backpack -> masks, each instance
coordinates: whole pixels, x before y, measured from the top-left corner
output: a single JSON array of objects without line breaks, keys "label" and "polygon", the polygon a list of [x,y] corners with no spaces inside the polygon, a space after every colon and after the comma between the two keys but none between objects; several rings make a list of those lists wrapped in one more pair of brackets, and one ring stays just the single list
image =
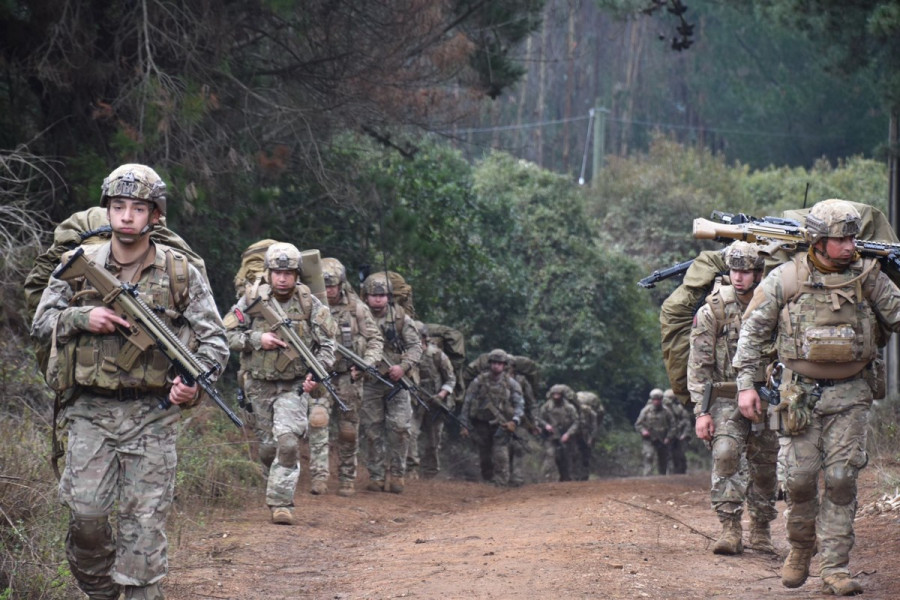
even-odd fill
[{"label": "backpack", "polygon": [[456,374],[457,383],[455,392],[462,393],[464,392],[462,381],[462,371],[465,364],[465,343],[463,334],[459,331],[444,325],[430,323],[426,325],[430,339],[436,342],[436,344],[449,358]]},{"label": "backpack", "polygon": [[[236,297],[243,295],[248,291],[248,285],[252,287],[262,282],[262,277],[265,270],[265,256],[269,247],[279,241],[272,239],[264,239],[249,245],[242,254],[241,264],[234,278],[234,282]],[[301,250],[301,265],[300,282],[307,286],[311,291],[323,304],[327,305],[327,300],[319,250]]]}]

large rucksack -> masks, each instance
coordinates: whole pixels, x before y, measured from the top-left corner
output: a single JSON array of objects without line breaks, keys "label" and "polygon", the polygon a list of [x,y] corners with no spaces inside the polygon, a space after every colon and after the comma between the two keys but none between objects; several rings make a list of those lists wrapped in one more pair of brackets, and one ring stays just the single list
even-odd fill
[{"label": "large rucksack", "polygon": [[[702,251],[688,269],[681,284],[664,301],[660,311],[661,341],[664,363],[672,390],[684,403],[690,396],[687,388],[687,368],[690,346],[690,332],[694,315],[704,303],[707,296],[711,291],[717,276],[727,272],[722,251]],[[863,222],[858,239],[897,243],[898,239],[885,215],[879,210],[865,204],[851,202],[860,213]],[[774,243],[761,248],[766,257],[766,272],[789,259],[793,255],[782,244]],[[803,223],[810,209],[785,210],[783,216]],[[900,273],[888,271],[888,276],[900,286]]]},{"label": "large rucksack", "polygon": [[[241,264],[234,278],[236,297],[242,296],[247,290],[247,286],[251,286],[261,283],[265,269],[265,256],[269,247],[279,241],[272,239],[264,239],[249,245],[242,254]],[[323,303],[327,305],[327,299],[319,249],[301,250],[301,265],[300,282],[309,287],[311,292]]]},{"label": "large rucksack", "polygon": [[459,331],[450,327],[439,324],[430,323],[426,325],[429,337],[449,358],[456,374],[457,384],[454,393],[460,395],[464,390],[462,379],[463,369],[465,365],[465,343],[463,334]]}]

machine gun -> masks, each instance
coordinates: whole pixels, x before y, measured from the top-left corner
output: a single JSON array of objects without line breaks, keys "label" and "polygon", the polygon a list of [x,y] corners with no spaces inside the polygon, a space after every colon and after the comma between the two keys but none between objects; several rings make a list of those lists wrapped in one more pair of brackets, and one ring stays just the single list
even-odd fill
[{"label": "machine gun", "polygon": [[359,355],[340,343],[336,343],[336,350],[350,361],[354,366],[368,374],[388,387],[394,388],[389,395],[388,400],[402,389],[399,385],[384,378],[378,370],[374,366],[370,365]]},{"label": "machine gun", "polygon": [[[212,383],[213,377],[222,367],[217,364],[208,369],[197,358],[140,297],[136,285],[119,280],[107,270],[94,264],[85,257],[83,248],[78,248],[67,262],[61,265],[52,276],[66,280],[82,277],[98,292],[104,303],[130,323],[129,329],[117,325],[117,329],[128,341],[116,359],[116,365],[125,371],[130,370],[140,354],[155,346],[170,362],[184,383],[189,386],[198,385],[226,414],[236,426],[243,429],[243,422],[226,404]],[[166,397],[160,403],[160,408],[167,409],[171,404]]]},{"label": "machine gun", "polygon": [[331,375],[303,341],[293,328],[291,320],[275,305],[259,296],[246,308],[245,313],[250,316],[263,318],[270,327],[271,331],[287,344],[287,347],[281,348],[279,356],[276,360],[276,367],[280,370],[284,368],[290,363],[296,360],[302,361],[313,375],[314,380],[322,384],[343,412],[350,411],[349,407],[340,399],[331,383]]},{"label": "machine gun", "polygon": [[[408,376],[404,375],[394,385],[399,386],[399,388],[408,391],[413,398],[427,411],[431,410],[428,405],[420,395],[421,390],[418,387]],[[395,366],[384,356],[381,360],[389,367]],[[393,391],[389,397],[389,398],[397,392]]]}]

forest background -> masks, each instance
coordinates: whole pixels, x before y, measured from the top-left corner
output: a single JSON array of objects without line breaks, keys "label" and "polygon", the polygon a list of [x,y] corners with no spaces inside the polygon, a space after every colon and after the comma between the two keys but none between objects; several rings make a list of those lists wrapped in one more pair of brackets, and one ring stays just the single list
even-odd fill
[{"label": "forest background", "polygon": [[[641,276],[715,246],[690,239],[691,220],[717,210],[765,216],[834,196],[887,208],[888,122],[900,112],[900,2],[809,3],[809,12],[793,1],[629,0],[394,0],[137,1],[8,0],[0,4],[0,271],[0,391],[4,399],[0,451],[1,598],[26,580],[44,595],[65,583],[59,528],[36,533],[35,514],[53,504],[53,491],[35,486],[50,474],[45,464],[49,397],[35,368],[20,284],[58,221],[98,202],[100,182],[117,164],[134,161],[153,165],[169,186],[168,224],[204,256],[220,310],[234,303],[233,277],[245,246],[264,237],[284,240],[343,260],[353,281],[359,267],[397,270],[412,284],[419,318],[453,327],[465,333],[469,357],[497,346],[538,360],[546,386],[558,382],[600,393],[608,408],[606,447],[635,448],[629,428],[652,387],[666,387],[659,345],[658,308],[677,280],[648,291],[635,286]],[[252,485],[253,469],[210,468],[210,452],[182,461],[179,483],[203,498],[222,498],[222,487]],[[217,422],[185,436],[221,435],[228,425]],[[603,119],[602,140],[593,139],[592,108],[594,119]]]}]

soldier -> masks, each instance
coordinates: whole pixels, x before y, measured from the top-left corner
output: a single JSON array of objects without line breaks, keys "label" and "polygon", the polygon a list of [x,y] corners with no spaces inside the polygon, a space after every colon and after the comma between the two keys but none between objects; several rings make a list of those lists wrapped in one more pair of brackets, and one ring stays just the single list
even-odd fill
[{"label": "soldier", "polygon": [[[452,394],[456,384],[456,375],[449,357],[429,339],[427,325],[416,320],[415,324],[421,336],[424,349],[422,358],[419,364],[419,389],[423,391],[431,410],[427,410],[416,401],[413,407],[413,416],[411,425],[410,444],[407,464],[409,472],[414,472],[421,465],[423,477],[430,479],[435,477],[440,470],[439,457],[445,418],[441,409],[434,404],[439,402],[448,410],[453,410],[453,398]],[[421,457],[419,450],[419,433],[423,435]]]},{"label": "soldier", "polygon": [[643,476],[651,474],[654,456],[656,456],[659,475],[666,474],[668,459],[668,447],[675,430],[675,424],[674,417],[670,410],[663,405],[663,390],[655,387],[650,393],[650,397],[647,404],[641,411],[635,423],[635,429],[642,437]]},{"label": "soldier", "polygon": [[524,401],[520,385],[505,372],[509,361],[507,353],[501,349],[495,349],[488,354],[489,370],[481,373],[468,385],[460,418],[464,425],[460,432],[463,437],[471,436],[478,449],[482,479],[500,486],[508,486],[510,478],[510,444],[523,442],[515,433],[524,413]]},{"label": "soldier", "polygon": [[[167,544],[165,522],[172,504],[176,470],[176,434],[182,408],[198,403],[198,386],[187,386],[178,375],[171,381],[169,363],[155,347],[139,353],[128,370],[118,362],[126,341],[116,329],[130,325],[102,302],[86,281],[70,283],[51,277],[35,314],[32,335],[41,342],[59,347],[58,357],[72,356],[73,381],[64,384],[77,390],[62,415],[69,426],[66,465],[59,484],[59,499],[71,511],[66,546],[68,562],[79,587],[92,599],[118,599],[122,591],[126,599],[162,599],[160,582],[167,572]],[[197,357],[209,368],[224,366],[228,354],[221,321],[208,285],[198,270],[171,248],[151,241],[149,235],[166,211],[165,184],[151,167],[128,163],[115,169],[102,183],[100,205],[106,208],[113,235],[108,243],[84,247],[85,255],[124,282],[133,283],[147,304],[164,308],[157,316],[175,332],[193,334]],[[118,510],[114,537],[108,520],[115,506]]]},{"label": "soldier", "polygon": [[[722,525],[722,531],[713,548],[713,553],[733,555],[743,552],[741,517],[745,501],[751,518],[750,546],[758,551],[775,552],[771,539],[770,522],[776,518],[775,502],[777,443],[775,431],[767,430],[751,433],[751,423],[738,412],[734,381],[736,374],[731,364],[738,341],[742,316],[761,278],[764,261],[754,244],[739,241],[731,244],[725,251],[725,263],[729,270],[730,286],[718,282],[697,314],[692,328],[688,369],[688,387],[694,404],[696,437],[711,443],[713,461],[710,493],[711,503]],[[704,388],[710,383],[710,400],[704,405]],[[765,379],[764,372],[754,373],[754,380],[759,382]]]},{"label": "soldier", "polygon": [[[524,413],[522,419],[522,428],[532,435],[540,435],[536,423],[537,403],[532,385],[527,376],[519,371],[517,365],[532,362],[526,356],[508,356],[509,362],[507,373],[521,386],[524,404]],[[523,436],[522,443],[513,443],[510,447],[510,466],[509,487],[519,487],[525,484],[524,467],[524,459],[529,447],[525,440],[530,438]]]},{"label": "soldier", "polygon": [[693,425],[691,417],[687,410],[675,395],[673,389],[667,389],[664,393],[663,404],[672,411],[676,423],[675,430],[670,446],[670,454],[672,465],[672,472],[676,474],[685,474],[687,469],[686,448]]},{"label": "soldier", "polygon": [[[337,427],[338,471],[339,485],[337,493],[341,497],[354,495],[357,470],[359,415],[362,399],[363,375],[338,351],[334,367],[337,376],[333,379],[335,390],[350,410],[344,411],[332,406],[331,395],[324,395],[312,400],[309,415],[310,468],[313,494],[326,493],[329,474],[329,450],[328,439],[330,414],[335,416]],[[328,304],[337,328],[337,342],[361,356],[369,365],[374,366],[382,360],[383,336],[368,306],[354,293],[347,283],[345,267],[335,258],[327,257],[321,260]]]},{"label": "soldier", "polygon": [[[773,270],[758,288],[746,312],[733,364],[736,370],[740,412],[753,421],[761,418],[761,401],[753,385],[768,341],[775,335],[778,359],[784,366],[781,376],[781,414],[780,455],[784,458],[788,512],[786,527],[791,549],[782,569],[782,584],[787,587],[800,587],[808,577],[811,557],[818,547],[823,591],[837,595],[853,595],[863,592],[860,583],[849,574],[848,563],[854,540],[853,523],[857,506],[857,475],[867,462],[866,437],[869,410],[879,381],[873,363],[878,357],[878,343],[885,340],[884,332],[900,330],[900,291],[880,269],[877,260],[860,258],[855,249],[855,238],[861,227],[861,216],[851,204],[838,199],[818,202],[807,216],[808,251]],[[820,471],[824,471],[824,495],[820,503],[817,484]]]},{"label": "soldier", "polygon": [[556,466],[559,481],[571,481],[572,445],[572,439],[578,431],[579,421],[579,415],[578,411],[570,400],[574,400],[575,393],[568,385],[556,384],[548,391],[546,400],[539,410],[537,417],[537,423],[544,441],[545,453],[548,463],[552,461]]},{"label": "soldier", "polygon": [[580,391],[575,394],[574,404],[579,413],[579,425],[575,437],[575,446],[576,450],[573,462],[574,480],[585,481],[589,479],[590,474],[594,441],[603,416],[596,411],[595,406],[602,408],[599,398],[595,393],[584,391]]},{"label": "soldier", "polygon": [[[367,487],[368,491],[385,491],[386,466],[391,476],[389,491],[393,493],[402,493],[405,486],[406,457],[408,452],[412,410],[410,395],[406,390],[396,391],[375,380],[366,379],[364,383],[363,402],[360,415],[361,423],[368,444],[367,465],[370,481]],[[396,382],[413,371],[420,361],[422,354],[421,338],[412,320],[399,306],[395,306],[390,298],[390,285],[385,273],[375,273],[366,278],[362,286],[363,298],[371,310],[384,337],[384,359],[390,366],[386,377]]]},{"label": "soldier", "polygon": [[308,421],[307,415],[310,393],[320,387],[313,379],[308,366],[301,360],[285,361],[281,349],[288,345],[273,332],[264,318],[246,315],[247,307],[258,298],[269,302],[286,315],[299,336],[325,368],[330,370],[334,362],[334,341],[336,327],[328,309],[299,280],[301,265],[300,251],[292,244],[279,242],[270,245],[265,254],[264,283],[241,297],[224,318],[229,348],[242,353],[242,364],[246,374],[245,392],[256,416],[255,433],[259,441],[259,458],[268,472],[266,498],[273,524],[293,525],[294,494],[300,473],[300,439],[307,433]]}]

